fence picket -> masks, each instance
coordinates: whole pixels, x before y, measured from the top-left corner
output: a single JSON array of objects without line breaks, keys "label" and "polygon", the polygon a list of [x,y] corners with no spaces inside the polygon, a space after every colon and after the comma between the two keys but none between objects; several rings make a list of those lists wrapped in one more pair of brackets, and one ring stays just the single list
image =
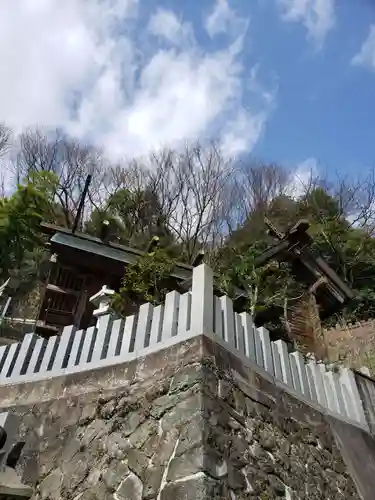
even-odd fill
[{"label": "fence picket", "polygon": [[82,344],[82,339],[84,332],[83,330],[77,330],[73,335],[71,350],[67,364],[67,369],[71,368],[75,366],[79,363],[80,354],[81,354],[80,350],[82,349],[81,342]]},{"label": "fence picket", "polygon": [[34,343],[35,337],[34,333],[30,333],[25,335],[21,343],[18,355],[12,373],[12,377],[16,377],[20,376],[23,368],[28,356],[30,355],[30,348],[32,348]]},{"label": "fence picket", "polygon": [[43,344],[44,340],[43,338],[39,338],[36,342],[31,356],[29,364],[26,371],[25,376],[30,377],[34,375],[36,367]]},{"label": "fence picket", "polygon": [[293,360],[298,376],[300,388],[302,394],[309,399],[311,398],[308,380],[307,375],[306,367],[303,355],[299,351],[295,351],[290,355]]},{"label": "fence picket", "polygon": [[316,381],[314,377],[315,369],[315,365],[314,361],[310,361],[306,363],[306,372],[309,389],[310,397],[312,401],[317,402],[318,402],[317,390],[316,385]]},{"label": "fence picket", "polygon": [[109,337],[111,332],[111,324],[112,322],[110,313],[106,315],[101,317],[100,316],[100,321],[97,327],[97,331],[95,343],[92,356],[92,363],[100,362],[103,358],[104,352],[109,341]]},{"label": "fence picket", "polygon": [[192,293],[188,292],[180,295],[179,306],[178,320],[177,335],[184,336],[190,330],[191,308],[191,294]]},{"label": "fence picket", "polygon": [[4,379],[6,378],[12,363],[16,354],[17,349],[18,345],[17,343],[13,343],[15,344],[11,344],[9,350],[2,368],[0,376],[0,380]]},{"label": "fence picket", "polygon": [[52,374],[60,374],[64,368],[65,368],[69,358],[71,345],[72,345],[72,338],[75,330],[73,326],[69,326],[64,328],[60,339],[51,371]]},{"label": "fence picket", "polygon": [[348,414],[355,420],[363,424],[363,425],[367,425],[366,417],[363,408],[360,396],[353,371],[347,368],[343,367],[340,374],[340,381],[342,385],[345,389],[344,395],[347,394],[347,406]]},{"label": "fence picket", "polygon": [[330,410],[336,413],[340,413],[346,415],[346,411],[342,393],[339,381],[339,377],[338,374],[331,371],[327,371],[324,376],[324,378],[326,389],[326,393],[328,402],[328,406]]},{"label": "fence picket", "polygon": [[233,305],[232,301],[228,296],[224,295],[224,296],[220,297],[220,301],[221,305],[223,320],[223,337],[226,342],[233,348],[237,348],[234,327],[235,327],[234,320]]},{"label": "fence picket", "polygon": [[7,352],[9,349],[9,345],[4,345],[0,346],[0,374],[1,374],[3,366],[4,365],[7,354]]},{"label": "fence picket", "polygon": [[107,359],[110,359],[116,356],[116,354],[118,346],[120,339],[119,337],[122,335],[123,331],[123,323],[124,323],[122,318],[120,318],[113,321],[112,330],[107,353]]},{"label": "fence picket", "polygon": [[215,334],[219,336],[222,339],[224,339],[223,326],[223,317],[222,304],[220,298],[216,296],[214,296],[214,330]]},{"label": "fence picket", "polygon": [[283,340],[278,340],[274,342],[274,344],[279,354],[282,375],[282,379],[284,383],[292,387],[293,387],[293,382],[291,370],[290,361],[287,344]]},{"label": "fence picket", "polygon": [[333,375],[331,371],[327,371],[324,375],[324,384],[325,386],[327,399],[328,407],[332,412],[338,412],[338,403],[336,390],[334,381],[332,375]]},{"label": "fence picket", "polygon": [[179,303],[179,299],[180,295],[177,291],[173,291],[166,294],[166,297],[164,311],[164,316],[162,330],[162,341],[168,339],[177,335],[177,326]]},{"label": "fence picket", "polygon": [[345,403],[343,390],[341,385],[340,378],[338,373],[334,373],[333,375],[335,380],[335,383],[337,390],[338,403],[339,413],[343,415],[350,416],[350,414],[346,411],[346,407]]},{"label": "fence picket", "polygon": [[43,373],[47,372],[55,346],[58,341],[58,337],[57,336],[53,336],[48,339],[48,342],[45,351],[43,355],[43,358],[40,366],[39,373]]},{"label": "fence picket", "polygon": [[214,299],[213,290],[213,272],[211,268],[205,264],[201,264],[193,269],[192,290],[191,323],[191,328],[197,335],[208,334],[212,334],[214,326],[213,321],[214,320],[213,315],[214,308],[213,303]]},{"label": "fence picket", "polygon": [[289,353],[289,356],[291,371],[293,383],[293,386],[297,393],[303,394],[302,393],[302,389],[298,370],[295,357],[292,355],[295,353]]},{"label": "fence picket", "polygon": [[343,399],[345,408],[345,412],[349,417],[350,418],[354,420],[356,419],[354,405],[355,403],[350,396],[347,386],[340,381],[340,385],[342,390]]},{"label": "fence picket", "polygon": [[126,357],[131,351],[134,328],[135,328],[135,316],[133,315],[125,318],[125,323],[123,332],[123,336],[121,348],[120,353],[121,358]]},{"label": "fence picket", "polygon": [[283,375],[279,351],[275,343],[276,342],[271,342],[272,353],[273,357],[274,367],[275,377],[281,381],[283,381]]},{"label": "fence picket", "polygon": [[242,354],[246,354],[245,348],[244,333],[244,329],[242,323],[241,316],[237,313],[235,313],[235,327],[236,331],[237,347],[238,351]]},{"label": "fence picket", "polygon": [[149,342],[150,334],[151,323],[153,310],[153,306],[149,303],[145,303],[140,306],[139,311],[138,320],[136,330],[135,338],[134,351],[137,352],[145,348]]},{"label": "fence picket", "polygon": [[255,346],[254,333],[254,327],[253,323],[252,318],[248,313],[244,312],[240,314],[244,331],[245,351],[247,356],[252,362],[256,362]]},{"label": "fence picket", "polygon": [[260,367],[264,368],[264,359],[262,345],[260,336],[258,328],[254,328],[254,340],[255,350],[256,362]]},{"label": "fence picket", "polygon": [[150,346],[154,346],[161,341],[162,330],[164,311],[164,305],[159,305],[154,307],[150,334]]},{"label": "fence picket", "polygon": [[87,329],[84,335],[84,340],[82,348],[82,350],[80,358],[80,363],[82,363],[82,365],[86,365],[89,361],[89,356],[91,351],[91,347],[96,333],[96,328],[97,327],[93,326]]},{"label": "fence picket", "polygon": [[269,332],[266,328],[262,327],[258,327],[258,332],[262,350],[263,356],[264,367],[266,371],[272,375],[276,374],[275,373],[273,359],[272,350]]},{"label": "fence picket", "polygon": [[326,390],[324,380],[324,376],[326,371],[324,364],[318,363],[314,361],[310,361],[308,364],[311,374],[311,379],[313,380],[315,389],[316,395],[317,400],[320,405],[327,408],[328,404],[326,394]]}]

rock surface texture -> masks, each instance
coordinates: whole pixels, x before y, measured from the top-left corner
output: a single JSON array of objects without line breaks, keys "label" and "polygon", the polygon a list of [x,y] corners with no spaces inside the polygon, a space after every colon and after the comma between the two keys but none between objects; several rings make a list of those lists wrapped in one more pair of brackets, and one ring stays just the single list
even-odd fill
[{"label": "rock surface texture", "polygon": [[48,382],[1,389],[0,396],[22,419],[21,434],[25,437],[26,445],[19,467],[23,480],[35,488],[33,500],[178,500],[223,499],[227,500],[314,499],[347,500],[375,498],[375,445],[371,436],[352,426],[325,416],[264,379],[214,343],[202,337],[186,342],[133,363],[131,367],[98,370],[93,374],[72,376],[69,380]]}]

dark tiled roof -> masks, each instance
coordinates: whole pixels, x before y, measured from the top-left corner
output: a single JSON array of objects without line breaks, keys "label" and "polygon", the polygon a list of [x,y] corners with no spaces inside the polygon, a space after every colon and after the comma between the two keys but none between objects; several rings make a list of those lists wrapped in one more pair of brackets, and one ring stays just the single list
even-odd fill
[{"label": "dark tiled roof", "polygon": [[[51,243],[68,247],[100,256],[106,258],[130,264],[135,262],[138,258],[146,253],[141,250],[111,242],[105,243],[99,238],[87,234],[75,232],[74,235],[70,229],[65,228],[50,224],[43,223],[41,226],[44,233],[51,235]],[[191,276],[193,267],[179,262],[176,267],[176,271],[172,275],[177,278],[185,280]]]}]

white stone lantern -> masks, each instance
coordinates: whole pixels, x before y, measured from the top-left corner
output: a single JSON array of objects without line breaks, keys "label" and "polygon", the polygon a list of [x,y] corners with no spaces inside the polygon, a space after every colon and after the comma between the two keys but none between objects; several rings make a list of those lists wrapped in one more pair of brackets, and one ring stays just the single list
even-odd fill
[{"label": "white stone lantern", "polygon": [[107,315],[111,312],[111,307],[110,305],[115,292],[114,290],[110,289],[105,285],[104,285],[101,290],[94,295],[88,300],[97,308],[93,312],[93,316],[97,318],[97,328],[100,328],[101,318]]}]

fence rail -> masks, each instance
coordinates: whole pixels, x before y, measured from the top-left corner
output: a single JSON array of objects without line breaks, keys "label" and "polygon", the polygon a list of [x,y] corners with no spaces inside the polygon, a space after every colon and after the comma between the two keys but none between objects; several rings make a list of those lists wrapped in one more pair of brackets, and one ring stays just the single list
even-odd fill
[{"label": "fence rail", "polygon": [[0,385],[33,381],[125,362],[153,351],[161,349],[190,337],[205,335],[218,339],[232,351],[249,361],[255,367],[260,367],[273,377],[291,388],[304,399],[318,404],[332,412],[367,428],[365,415],[353,372],[345,367],[337,371],[328,370],[324,364],[306,360],[300,352],[289,352],[286,343],[281,340],[271,341],[268,329],[255,327],[249,313],[234,313],[232,300],[228,296],[214,297],[212,271],[207,265],[203,264],[193,270],[192,292],[181,294],[175,291],[168,293],[164,305],[154,306],[148,303],[140,306],[138,314],[122,319],[113,319],[109,314],[100,318],[96,327],[76,331],[72,326],[65,328],[61,336],[43,339],[28,333],[21,342],[0,347]]}]

